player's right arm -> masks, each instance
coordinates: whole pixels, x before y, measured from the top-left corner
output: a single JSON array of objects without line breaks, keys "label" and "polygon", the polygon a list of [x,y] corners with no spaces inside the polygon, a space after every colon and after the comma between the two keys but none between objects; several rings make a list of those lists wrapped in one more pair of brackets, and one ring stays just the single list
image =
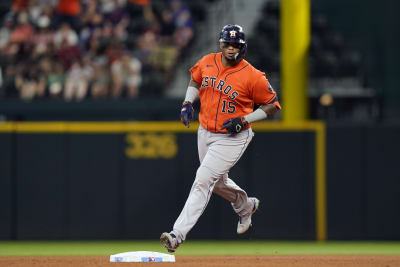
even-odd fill
[{"label": "player's right arm", "polygon": [[187,89],[185,98],[184,102],[189,102],[193,103],[196,98],[197,98],[199,94],[199,90],[202,83],[203,77],[203,71],[205,62],[207,62],[207,57],[208,59],[209,55],[207,55],[203,57],[198,61],[197,61],[195,65],[189,69],[190,75],[190,81]]},{"label": "player's right arm", "polygon": [[190,124],[194,117],[194,110],[192,105],[195,99],[198,97],[199,93],[200,84],[192,80],[190,80],[186,93],[185,99],[182,105],[180,117],[181,120],[186,127],[189,128]]},{"label": "player's right arm", "polygon": [[197,61],[195,65],[189,69],[190,73],[190,81],[186,93],[184,101],[182,105],[181,116],[181,120],[188,128],[190,121],[194,118],[194,113],[192,105],[195,100],[199,95],[200,86],[201,86],[203,78],[203,73],[204,65],[210,57],[210,54],[205,56],[198,61]]},{"label": "player's right arm", "polygon": [[184,103],[187,102],[191,102],[192,104],[197,97],[198,97],[199,93],[199,89],[201,85],[194,81],[195,80],[190,80],[189,84],[187,89],[185,98]]},{"label": "player's right arm", "polygon": [[196,87],[198,90],[200,88],[201,84],[199,84],[193,80],[190,80],[189,85],[190,86]]}]

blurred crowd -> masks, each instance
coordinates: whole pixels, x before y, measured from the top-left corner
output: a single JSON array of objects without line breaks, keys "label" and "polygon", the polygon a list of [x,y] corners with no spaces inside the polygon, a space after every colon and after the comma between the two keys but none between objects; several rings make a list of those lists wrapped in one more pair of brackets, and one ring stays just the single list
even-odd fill
[{"label": "blurred crowd", "polygon": [[37,98],[61,98],[67,101],[79,101],[86,98],[134,98],[147,95],[160,95],[172,77],[175,64],[189,46],[194,35],[194,24],[190,10],[182,0],[14,0],[10,9],[1,19],[0,36],[0,98],[20,98],[27,101]]}]

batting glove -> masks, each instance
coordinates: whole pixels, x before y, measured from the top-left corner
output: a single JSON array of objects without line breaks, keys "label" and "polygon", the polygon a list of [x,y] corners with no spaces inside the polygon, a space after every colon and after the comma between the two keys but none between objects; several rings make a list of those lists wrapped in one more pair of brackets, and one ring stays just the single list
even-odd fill
[{"label": "batting glove", "polygon": [[221,130],[225,129],[229,132],[233,134],[239,133],[248,123],[244,118],[245,117],[238,117],[236,118],[232,118],[224,122],[222,128],[221,126]]},{"label": "batting glove", "polygon": [[180,115],[180,118],[184,125],[188,128],[189,128],[190,124],[194,117],[194,110],[191,102],[187,101],[183,102],[183,103]]}]

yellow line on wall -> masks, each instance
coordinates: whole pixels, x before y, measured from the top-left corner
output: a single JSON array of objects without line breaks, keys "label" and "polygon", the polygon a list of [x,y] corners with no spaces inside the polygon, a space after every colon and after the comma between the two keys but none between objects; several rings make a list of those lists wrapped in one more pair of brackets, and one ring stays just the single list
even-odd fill
[{"label": "yellow line on wall", "polygon": [[34,133],[112,133],[122,133],[134,131],[156,131],[179,132],[196,132],[198,127],[198,123],[192,123],[190,128],[184,127],[182,123],[178,122],[9,122],[0,124],[0,132]]},{"label": "yellow line on wall", "polygon": [[0,133],[3,132],[13,132],[16,130],[14,129],[15,123],[3,122],[1,123],[0,124]]},{"label": "yellow line on wall", "polygon": [[[192,122],[189,128],[184,127],[182,123],[175,121],[153,122],[127,122],[122,122],[12,122],[0,123],[0,132],[36,133],[121,133],[133,131],[157,131],[180,132],[196,132],[199,126],[199,122]],[[253,130],[258,131],[316,131],[322,122],[316,121],[309,121],[285,123],[271,121],[273,122],[261,122],[253,123],[252,126]]]},{"label": "yellow line on wall", "polygon": [[316,181],[315,189],[316,199],[315,198],[316,205],[316,237],[318,241],[325,241],[327,238],[327,219],[326,180],[326,129],[324,123],[317,124],[315,141],[316,143],[315,147],[316,167],[316,175],[315,173]]}]

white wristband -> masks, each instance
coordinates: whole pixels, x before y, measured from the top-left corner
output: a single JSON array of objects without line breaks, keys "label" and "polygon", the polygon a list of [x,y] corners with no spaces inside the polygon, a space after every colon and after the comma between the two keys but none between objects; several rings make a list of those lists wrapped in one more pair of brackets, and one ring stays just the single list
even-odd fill
[{"label": "white wristband", "polygon": [[183,101],[188,101],[192,103],[193,103],[197,96],[198,96],[199,92],[199,91],[196,87],[192,86],[188,86],[186,93],[185,100]]},{"label": "white wristband", "polygon": [[267,118],[267,114],[260,108],[258,108],[258,109],[251,113],[245,116],[244,117],[247,122],[250,123],[257,121],[262,120]]}]

